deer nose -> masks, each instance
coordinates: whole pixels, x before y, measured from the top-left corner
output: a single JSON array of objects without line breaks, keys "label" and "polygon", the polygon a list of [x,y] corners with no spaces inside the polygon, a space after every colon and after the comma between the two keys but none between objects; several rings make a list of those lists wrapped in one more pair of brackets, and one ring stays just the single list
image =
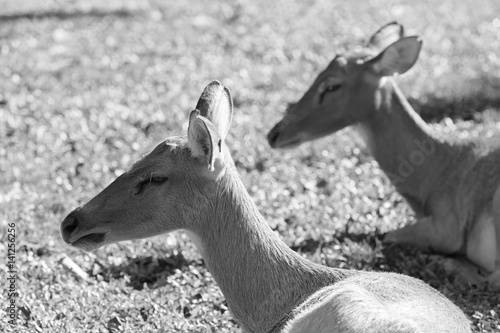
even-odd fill
[{"label": "deer nose", "polygon": [[69,244],[71,236],[76,229],[77,229],[79,225],[79,221],[76,215],[75,211],[73,211],[65,218],[61,224],[60,230],[61,234],[62,237],[65,242]]},{"label": "deer nose", "polygon": [[274,126],[268,134],[267,137],[269,143],[272,148],[275,148],[276,146],[276,142],[281,132],[281,128],[283,127],[281,122]]}]

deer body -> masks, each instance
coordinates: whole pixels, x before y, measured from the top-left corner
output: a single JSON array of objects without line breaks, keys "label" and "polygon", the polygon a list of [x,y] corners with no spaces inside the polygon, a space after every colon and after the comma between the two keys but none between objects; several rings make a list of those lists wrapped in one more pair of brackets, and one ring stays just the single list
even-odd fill
[{"label": "deer body", "polygon": [[179,229],[185,230],[194,241],[225,297],[232,313],[245,332],[304,333],[337,332],[341,333],[362,332],[470,332],[469,322],[461,310],[439,293],[422,282],[413,278],[393,273],[377,273],[331,268],[309,262],[287,247],[270,228],[255,206],[240,179],[224,140],[231,121],[232,107],[229,91],[217,82],[213,82],[205,89],[195,111],[191,112],[188,136],[167,139],[89,202],[68,215],[61,225],[62,238],[69,244],[87,250],[92,250],[109,243],[130,239],[147,237]]},{"label": "deer body", "polygon": [[[479,284],[488,283],[493,289],[500,288],[500,215],[498,211],[500,202],[500,140],[490,141],[476,139],[460,140],[447,138],[434,133],[408,103],[391,76],[395,73],[403,73],[411,67],[417,58],[421,42],[415,37],[402,38],[403,28],[396,24],[389,24],[375,34],[365,51],[345,57],[337,56],[324,72],[320,74],[313,85],[300,101],[293,105],[284,119],[275,126],[268,137],[273,147],[288,147],[332,133],[346,126],[353,125],[362,136],[369,150],[398,191],[408,202],[416,214],[417,223],[389,233],[385,241],[409,244],[428,251],[461,255],[465,260],[449,260],[445,266],[470,282]],[[477,274],[477,268],[481,269],[486,277]]]}]

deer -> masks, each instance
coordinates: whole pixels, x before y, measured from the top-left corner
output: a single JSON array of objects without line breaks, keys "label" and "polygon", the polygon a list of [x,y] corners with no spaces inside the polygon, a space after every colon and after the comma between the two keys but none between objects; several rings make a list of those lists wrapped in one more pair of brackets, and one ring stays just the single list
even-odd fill
[{"label": "deer", "polygon": [[187,136],[171,137],[162,142],[87,203],[72,211],[62,222],[60,228],[62,239],[72,246],[89,252],[109,243],[149,237],[177,230],[184,230],[201,254],[205,263],[225,297],[230,311],[244,332],[272,333],[369,332],[470,332],[470,323],[464,313],[452,302],[437,291],[418,279],[397,273],[360,271],[335,268],[313,263],[292,250],[277,236],[257,209],[239,176],[228,147],[225,143],[233,114],[233,105],[229,89],[216,80],[205,88],[194,110],[190,112]]},{"label": "deer", "polygon": [[416,222],[386,233],[384,240],[385,244],[403,244],[413,246],[422,250],[447,255],[443,265],[447,273],[456,276],[460,281],[481,286],[495,290],[500,289],[500,140],[475,138],[460,139],[443,135],[432,129],[411,106],[395,82],[394,77],[407,71],[416,63],[423,41],[417,36],[404,36],[404,27],[395,21],[378,29],[365,46],[335,57],[298,101],[289,105],[285,115],[268,133],[267,138],[271,148],[292,148],[302,143],[323,137],[350,126],[358,133],[366,145],[367,151],[372,155],[391,182],[415,213]]}]

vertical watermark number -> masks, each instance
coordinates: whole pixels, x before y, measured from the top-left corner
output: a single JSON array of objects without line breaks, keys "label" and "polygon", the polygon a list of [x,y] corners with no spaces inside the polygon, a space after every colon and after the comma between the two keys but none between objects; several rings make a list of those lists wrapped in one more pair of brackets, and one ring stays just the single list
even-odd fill
[{"label": "vertical watermark number", "polygon": [[8,223],[7,236],[7,260],[6,267],[7,265],[6,289],[7,299],[6,297],[5,311],[7,312],[8,322],[10,325],[15,326],[17,323],[17,312],[16,299],[18,295],[16,289],[17,278],[16,257],[16,226],[14,222],[10,222],[12,223]]}]

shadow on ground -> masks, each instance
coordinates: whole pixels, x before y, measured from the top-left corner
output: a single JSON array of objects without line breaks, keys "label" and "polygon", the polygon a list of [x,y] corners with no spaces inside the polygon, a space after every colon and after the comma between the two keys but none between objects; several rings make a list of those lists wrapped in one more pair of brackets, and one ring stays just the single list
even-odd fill
[{"label": "shadow on ground", "polygon": [[[452,282],[453,278],[447,275],[443,267],[446,257],[440,255],[423,252],[411,246],[383,244],[384,234],[376,233],[350,233],[343,231],[335,234],[334,241],[322,243],[311,239],[302,240],[304,241],[291,247],[295,251],[313,256],[320,251],[323,252],[324,249],[329,249],[335,253],[339,252],[338,248],[340,245],[342,255],[342,259],[334,258],[327,258],[327,266],[336,267],[343,261],[347,261],[350,267],[367,270],[395,272],[419,278],[434,287],[438,287],[446,280]],[[324,251],[325,254],[330,252]]]},{"label": "shadow on ground", "polygon": [[460,94],[459,91],[450,96],[441,97],[437,95],[433,95],[429,94],[422,99],[426,99],[425,103],[421,99],[408,98],[411,105],[422,117],[425,121],[439,121],[447,117],[452,119],[473,120],[477,120],[477,115],[485,110],[494,109],[500,110],[500,78],[492,77],[482,77],[482,78],[461,84],[467,85],[468,89],[458,89],[467,92]]},{"label": "shadow on ground", "polygon": [[126,277],[130,280],[127,285],[137,290],[142,290],[145,283],[151,288],[155,288],[167,284],[167,278],[175,273],[176,270],[182,270],[191,265],[197,264],[186,260],[182,253],[176,253],[167,257],[155,258],[151,256],[133,258],[124,264],[118,265],[101,266],[102,271],[98,272],[96,276],[100,275],[104,281],[108,281],[112,278],[119,279]]},{"label": "shadow on ground", "polygon": [[137,13],[136,11],[132,11],[128,9],[100,10],[95,9],[87,10],[81,10],[76,9],[72,10],[48,10],[46,11],[42,10],[34,12],[27,12],[4,14],[0,14],[0,22],[4,23],[6,22],[26,19],[30,20],[41,19],[48,19],[69,20],[77,18],[85,17],[100,18],[109,16],[120,17],[128,17]]}]

